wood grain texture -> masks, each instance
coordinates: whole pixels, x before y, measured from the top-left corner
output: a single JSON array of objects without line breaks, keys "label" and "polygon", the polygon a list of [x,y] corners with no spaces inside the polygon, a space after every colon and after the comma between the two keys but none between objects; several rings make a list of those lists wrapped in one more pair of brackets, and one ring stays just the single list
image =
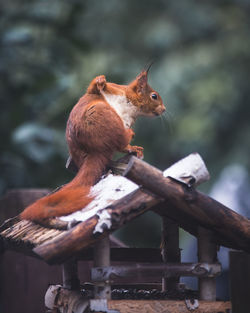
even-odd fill
[{"label": "wood grain texture", "polygon": [[178,222],[180,216],[183,224],[186,224],[185,219],[190,227],[197,235],[197,226],[199,225],[209,229],[214,232],[214,235],[226,246],[230,246],[237,249],[242,249],[250,253],[250,220],[244,217],[211,198],[192,188],[189,188],[187,185],[175,182],[170,178],[164,178],[162,172],[143,161],[136,158],[132,157],[125,172],[126,177],[127,177],[137,184],[159,196],[165,199],[166,204],[165,208],[160,208],[159,211],[162,215],[171,215],[171,211],[175,210],[174,215]]},{"label": "wood grain texture", "polygon": [[[209,197],[170,178],[164,178],[161,171],[134,157],[132,157],[130,162],[126,171],[126,176],[144,188],[135,191],[119,200],[115,201],[111,205],[104,209],[110,214],[112,228],[103,230],[102,234],[94,234],[94,230],[98,222],[98,217],[95,215],[86,221],[79,224],[55,239],[45,243],[34,249],[35,253],[51,264],[63,262],[83,249],[93,244],[103,236],[121,227],[129,221],[142,214],[157,204],[162,203],[155,208],[158,213],[165,215],[174,220],[183,228],[193,234],[197,235],[198,227],[200,225],[213,231],[214,235],[213,239],[217,243],[226,246],[247,251],[250,251],[250,221],[214,200]],[[163,206],[163,198],[166,199]],[[153,191],[156,195],[152,194]]]},{"label": "wood grain texture", "polygon": [[[64,262],[73,256],[77,256],[84,249],[92,245],[102,237],[109,234],[148,210],[151,209],[163,216],[167,216],[191,234],[197,235],[199,226],[209,229],[213,232],[213,236],[212,240],[217,244],[245,251],[250,253],[250,221],[246,218],[240,215],[207,196],[173,179],[163,177],[163,173],[159,170],[144,162],[132,156],[125,172],[127,177],[138,184],[143,187],[112,203],[98,212],[98,214],[104,212],[108,213],[110,220],[110,227],[103,223],[100,233],[95,233],[96,225],[101,221],[96,213],[85,221],[78,224],[70,230],[62,231],[54,236],[53,230],[41,228],[42,234],[41,236],[34,232],[35,240],[31,240],[31,233],[27,233],[34,247],[33,251],[47,262],[52,264]],[[18,241],[22,241],[22,232],[26,229],[19,231],[18,240],[12,237],[13,244],[17,246]],[[40,228],[36,231],[40,232]]]},{"label": "wood grain texture", "polygon": [[[108,302],[108,308],[111,310],[115,310],[121,313],[181,313],[190,313],[190,310],[188,310],[184,301],[161,300],[112,300]],[[194,313],[228,313],[228,311],[231,307],[231,302],[221,302],[223,301],[213,302],[199,301],[199,308],[191,311]]]}]

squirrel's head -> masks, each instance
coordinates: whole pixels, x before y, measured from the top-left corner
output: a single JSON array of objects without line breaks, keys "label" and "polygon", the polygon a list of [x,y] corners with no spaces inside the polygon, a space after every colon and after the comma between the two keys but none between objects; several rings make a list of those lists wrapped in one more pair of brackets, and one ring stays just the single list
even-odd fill
[{"label": "squirrel's head", "polygon": [[126,96],[134,105],[138,107],[139,115],[156,116],[161,115],[165,111],[165,107],[159,93],[154,90],[149,86],[148,81],[148,70],[143,70],[127,87]]}]

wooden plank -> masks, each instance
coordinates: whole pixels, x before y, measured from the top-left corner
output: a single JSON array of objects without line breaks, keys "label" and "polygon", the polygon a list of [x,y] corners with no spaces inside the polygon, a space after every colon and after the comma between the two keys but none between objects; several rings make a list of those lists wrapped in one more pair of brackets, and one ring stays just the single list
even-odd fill
[{"label": "wooden plank", "polygon": [[[115,310],[121,313],[125,313],[129,312],[132,313],[190,313],[190,311],[187,307],[185,301],[161,300],[109,300],[108,303],[108,308],[111,310]],[[224,313],[228,313],[231,308],[231,302],[224,302],[220,301],[216,302],[203,301],[199,301],[199,307],[191,312],[198,313],[213,313],[217,312]]]}]

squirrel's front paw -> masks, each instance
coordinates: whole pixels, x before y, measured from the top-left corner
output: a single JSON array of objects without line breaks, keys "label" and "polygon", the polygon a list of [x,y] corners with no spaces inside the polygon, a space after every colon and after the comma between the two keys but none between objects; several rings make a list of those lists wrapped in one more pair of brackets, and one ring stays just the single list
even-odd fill
[{"label": "squirrel's front paw", "polygon": [[136,155],[139,159],[143,159],[144,156],[143,153],[144,148],[139,146],[131,146],[130,152],[135,153]]},{"label": "squirrel's front paw", "polygon": [[106,79],[104,75],[99,75],[101,76],[96,77],[96,85],[98,90],[101,91],[103,90],[106,84]]}]

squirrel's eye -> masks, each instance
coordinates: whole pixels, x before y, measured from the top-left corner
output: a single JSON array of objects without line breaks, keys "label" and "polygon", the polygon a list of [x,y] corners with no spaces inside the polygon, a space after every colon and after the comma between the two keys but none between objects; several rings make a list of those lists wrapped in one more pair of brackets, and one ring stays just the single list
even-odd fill
[{"label": "squirrel's eye", "polygon": [[157,100],[158,98],[157,94],[156,93],[152,93],[151,96],[152,99]]}]

